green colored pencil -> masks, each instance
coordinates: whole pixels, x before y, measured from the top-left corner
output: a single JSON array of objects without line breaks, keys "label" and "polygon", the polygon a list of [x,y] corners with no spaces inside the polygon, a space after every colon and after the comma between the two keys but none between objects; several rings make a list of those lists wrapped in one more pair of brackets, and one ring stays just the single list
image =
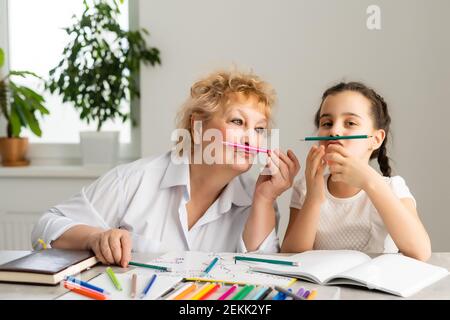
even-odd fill
[{"label": "green colored pencil", "polygon": [[370,138],[373,136],[363,135],[354,135],[352,136],[324,136],[310,137],[306,137],[303,139],[299,139],[302,141],[320,141],[335,140],[339,140],[358,139],[365,139]]},{"label": "green colored pencil", "polygon": [[237,260],[248,261],[257,262],[261,262],[275,264],[286,265],[293,266],[297,266],[300,264],[299,263],[294,261],[278,260],[268,259],[252,257],[239,256],[235,256],[234,258],[236,263]]},{"label": "green colored pencil", "polygon": [[122,291],[122,287],[119,281],[116,276],[111,267],[107,267],[106,270],[106,272],[110,278],[117,290]]},{"label": "green colored pencil", "polygon": [[147,268],[154,269],[162,271],[171,272],[172,270],[171,268],[167,267],[160,266],[147,264],[130,261],[129,264],[130,265],[134,266]]},{"label": "green colored pencil", "polygon": [[252,285],[246,285],[234,296],[233,297],[231,300],[241,300],[245,298],[254,288],[256,286]]}]

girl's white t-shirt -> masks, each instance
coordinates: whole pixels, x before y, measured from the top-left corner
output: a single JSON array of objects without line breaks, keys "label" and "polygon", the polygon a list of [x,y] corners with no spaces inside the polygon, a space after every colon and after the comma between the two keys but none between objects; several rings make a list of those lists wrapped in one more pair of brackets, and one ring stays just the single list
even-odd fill
[{"label": "girl's white t-shirt", "polygon": [[[336,250],[341,249],[356,250],[368,253],[397,253],[398,249],[388,232],[379,214],[364,190],[349,198],[337,198],[330,194],[327,184],[330,173],[324,174],[326,200],[321,206],[320,217],[314,245],[314,250]],[[399,176],[392,177],[383,177],[394,193],[399,198],[411,198],[416,206],[416,202],[403,178]],[[290,207],[300,209],[302,208],[306,194],[306,181],[304,175],[294,184]]]}]

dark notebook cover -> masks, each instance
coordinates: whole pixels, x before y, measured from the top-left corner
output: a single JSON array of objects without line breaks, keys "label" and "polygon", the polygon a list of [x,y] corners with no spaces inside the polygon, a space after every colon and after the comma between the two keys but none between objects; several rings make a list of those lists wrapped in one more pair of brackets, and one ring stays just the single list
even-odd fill
[{"label": "dark notebook cover", "polygon": [[28,255],[18,259],[11,261],[0,266],[0,271],[23,272],[46,274],[55,274],[69,267],[94,256],[94,254],[90,251],[65,250],[63,249],[49,249],[45,250],[35,251]]}]

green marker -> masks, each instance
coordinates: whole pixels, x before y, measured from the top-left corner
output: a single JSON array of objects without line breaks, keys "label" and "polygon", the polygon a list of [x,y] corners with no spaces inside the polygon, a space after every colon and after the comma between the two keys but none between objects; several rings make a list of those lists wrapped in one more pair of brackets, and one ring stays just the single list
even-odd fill
[{"label": "green marker", "polygon": [[326,136],[310,137],[306,137],[303,139],[299,139],[302,141],[319,141],[338,140],[358,139],[365,139],[370,138],[373,136],[363,135],[355,135],[351,136]]},{"label": "green marker", "polygon": [[117,278],[111,267],[107,267],[106,270],[106,272],[110,278],[117,290],[122,291],[122,287]]},{"label": "green marker", "polygon": [[231,300],[242,300],[253,290],[255,286],[253,285],[247,285],[243,287]]}]

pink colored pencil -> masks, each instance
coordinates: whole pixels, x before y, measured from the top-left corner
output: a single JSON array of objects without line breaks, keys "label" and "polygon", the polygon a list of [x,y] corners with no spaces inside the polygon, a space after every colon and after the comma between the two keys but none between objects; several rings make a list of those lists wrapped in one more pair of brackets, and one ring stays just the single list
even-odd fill
[{"label": "pink colored pencil", "polygon": [[238,285],[234,284],[231,288],[227,290],[224,294],[219,297],[218,300],[224,300],[234,292],[238,287]]},{"label": "pink colored pencil", "polygon": [[264,153],[269,153],[270,151],[270,150],[256,147],[243,145],[226,141],[223,141],[223,144],[230,146],[237,147],[235,148],[240,148],[248,151],[252,151]]}]

